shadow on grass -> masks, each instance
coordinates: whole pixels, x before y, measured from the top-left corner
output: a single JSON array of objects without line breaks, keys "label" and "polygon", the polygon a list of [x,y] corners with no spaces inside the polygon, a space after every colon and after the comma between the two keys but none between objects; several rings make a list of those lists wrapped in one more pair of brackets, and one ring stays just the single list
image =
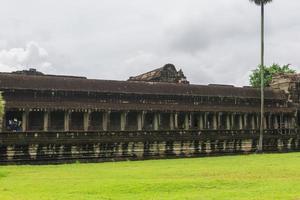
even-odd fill
[{"label": "shadow on grass", "polygon": [[4,178],[8,176],[8,172],[6,172],[0,171],[0,179]]}]

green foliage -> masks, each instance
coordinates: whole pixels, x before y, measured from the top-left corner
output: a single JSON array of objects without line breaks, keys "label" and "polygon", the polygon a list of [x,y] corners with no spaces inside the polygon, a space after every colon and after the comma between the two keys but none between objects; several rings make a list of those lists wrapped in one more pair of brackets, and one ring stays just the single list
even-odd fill
[{"label": "green foliage", "polygon": [[[292,69],[291,69],[289,64],[281,66],[277,64],[274,64],[268,67],[264,67],[264,86],[266,87],[270,86],[271,80],[272,82],[272,77],[276,74],[280,74],[295,73],[296,71]],[[261,67],[258,66],[257,69],[253,70],[251,75],[250,76],[250,85],[254,87],[260,87],[261,83]]]},{"label": "green foliage", "polygon": [[0,119],[2,119],[4,112],[5,101],[4,100],[2,96],[2,94],[0,91]]},{"label": "green foliage", "polygon": [[121,200],[200,200],[295,200],[300,199],[300,172],[299,168],[300,164],[300,153],[290,153],[288,154],[274,154],[239,156],[187,159],[161,160],[155,160],[131,162],[124,162],[89,164],[56,165],[40,166],[0,166],[0,175],[3,171],[7,176],[0,178],[0,199],[3,200],[72,200]]}]

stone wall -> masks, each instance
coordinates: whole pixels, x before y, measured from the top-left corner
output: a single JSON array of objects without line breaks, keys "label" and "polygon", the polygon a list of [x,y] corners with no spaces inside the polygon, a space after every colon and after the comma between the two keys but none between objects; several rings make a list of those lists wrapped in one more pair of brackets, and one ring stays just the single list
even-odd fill
[{"label": "stone wall", "polygon": [[[94,162],[124,160],[157,159],[164,158],[195,157],[215,155],[238,154],[246,154],[255,152],[259,136],[257,130],[217,130],[191,131],[137,131],[101,132],[6,132],[0,133],[0,164],[37,164],[79,162]],[[264,152],[287,152],[300,150],[300,133],[295,130],[266,130],[264,136]]]}]

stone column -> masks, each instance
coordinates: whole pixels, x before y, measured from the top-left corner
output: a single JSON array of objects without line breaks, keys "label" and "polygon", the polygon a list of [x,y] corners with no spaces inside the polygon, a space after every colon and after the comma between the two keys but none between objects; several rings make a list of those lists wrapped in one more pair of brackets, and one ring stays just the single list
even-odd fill
[{"label": "stone column", "polygon": [[280,115],[280,126],[279,124],[280,128],[284,128],[283,125],[284,124],[283,121],[283,116],[281,112]]},{"label": "stone column", "polygon": [[287,115],[283,118],[285,118],[284,122],[285,124],[285,128],[290,128],[289,125],[289,117]]},{"label": "stone column", "polygon": [[27,110],[23,112],[22,115],[22,130],[23,132],[27,131],[28,127],[28,119],[29,113]]},{"label": "stone column", "polygon": [[84,131],[88,131],[89,127],[89,122],[90,112],[88,111],[89,112],[84,112],[83,121],[84,127]]},{"label": "stone column", "polygon": [[235,119],[235,115],[233,112],[231,115],[231,129],[236,129]]},{"label": "stone column", "polygon": [[64,116],[64,131],[69,131],[70,127],[69,129],[70,121],[70,111],[65,111]]},{"label": "stone column", "polygon": [[207,129],[208,128],[207,119],[207,113],[205,111],[204,116],[204,129]]},{"label": "stone column", "polygon": [[273,129],[272,118],[272,113],[269,113],[268,118],[268,129]]},{"label": "stone column", "polygon": [[49,129],[49,117],[50,113],[47,111],[44,112],[43,123],[43,129],[44,131],[48,131]]},{"label": "stone column", "polygon": [[189,114],[187,113],[185,113],[184,126],[185,130],[189,130]]},{"label": "stone column", "polygon": [[269,128],[267,126],[267,115],[265,113],[264,118],[264,129],[265,129]]},{"label": "stone column", "polygon": [[203,130],[204,126],[203,125],[203,115],[200,113],[198,116],[198,128],[201,130]]},{"label": "stone column", "polygon": [[239,116],[239,129],[242,130],[243,128],[243,119],[241,113]]},{"label": "stone column", "polygon": [[273,115],[274,119],[274,128],[277,129],[279,128],[278,122],[278,118],[276,114]]},{"label": "stone column", "polygon": [[178,113],[175,113],[174,116],[174,128],[177,129],[178,129]]},{"label": "stone column", "polygon": [[154,130],[159,130],[159,113],[154,113],[154,117],[153,121],[154,125],[153,123]]},{"label": "stone column", "polygon": [[125,131],[127,122],[127,112],[123,112],[125,111],[121,112],[120,123],[121,123],[120,126],[121,131]]},{"label": "stone column", "polygon": [[249,128],[248,123],[248,114],[244,114],[244,127],[242,128],[247,129]]},{"label": "stone column", "polygon": [[174,130],[174,114],[172,113],[170,113],[170,130]]},{"label": "stone column", "polygon": [[218,126],[217,125],[217,113],[214,113],[213,116],[213,129],[216,130],[217,130]]},{"label": "stone column", "polygon": [[190,113],[189,116],[189,129],[194,129],[195,128],[194,125],[194,115],[195,117],[194,113]]},{"label": "stone column", "polygon": [[227,130],[230,130],[231,128],[230,119],[230,115],[231,114],[227,113],[226,118],[226,126]]},{"label": "stone column", "polygon": [[252,126],[252,129],[256,129],[255,124],[255,114],[252,114],[251,122]]},{"label": "stone column", "polygon": [[218,129],[221,129],[222,123],[221,118],[222,120],[222,113],[220,113],[222,112],[218,113],[218,117],[217,126]]},{"label": "stone column", "polygon": [[290,124],[291,128],[295,128],[296,122],[296,118],[293,114],[293,117],[292,115],[290,120],[292,121],[290,121],[291,125]]},{"label": "stone column", "polygon": [[137,119],[138,131],[141,131],[143,129],[144,121],[143,123],[144,119],[144,112],[139,112],[137,115]]},{"label": "stone column", "polygon": [[110,111],[106,111],[108,112],[103,112],[102,121],[102,126],[104,131],[107,131],[109,126],[109,123]]},{"label": "stone column", "polygon": [[162,118],[160,113],[158,113],[158,129],[161,129],[162,125],[161,127],[162,124],[162,122],[161,118]]}]

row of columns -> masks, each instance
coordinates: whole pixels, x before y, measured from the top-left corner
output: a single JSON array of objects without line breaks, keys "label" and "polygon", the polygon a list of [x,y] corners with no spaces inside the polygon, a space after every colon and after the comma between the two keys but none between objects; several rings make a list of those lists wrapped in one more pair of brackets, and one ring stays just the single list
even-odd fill
[{"label": "row of columns", "polygon": [[[210,129],[214,130],[221,129],[225,129],[229,130],[234,129],[259,129],[259,124],[260,118],[259,114],[253,113],[249,114],[249,113],[242,114],[238,113],[227,113],[221,112],[217,113],[207,112],[201,113],[181,113],[181,117],[183,118],[183,126],[179,127],[179,113],[169,113],[169,122],[168,129],[172,130],[179,129],[183,129],[187,130],[195,128],[200,129]],[[291,116],[280,114],[274,114],[270,113],[264,116],[264,129],[293,128],[295,125],[295,118]],[[145,126],[145,117],[147,113],[143,111],[141,112],[137,112],[136,126],[137,130],[143,130]],[[152,130],[161,130],[161,113],[155,112],[153,113]],[[111,112],[102,112],[102,128],[105,132],[109,129],[110,117]],[[126,130],[127,120],[127,116],[129,112],[120,112],[120,130],[122,131]],[[64,130],[69,132],[70,128],[70,118],[71,112],[67,110],[64,114]],[[83,112],[83,130],[88,132],[89,126],[90,112]],[[27,132],[28,128],[28,120],[29,112],[22,112],[22,130]],[[48,132],[49,128],[49,120],[50,112],[44,112],[43,117],[43,130]]]}]

